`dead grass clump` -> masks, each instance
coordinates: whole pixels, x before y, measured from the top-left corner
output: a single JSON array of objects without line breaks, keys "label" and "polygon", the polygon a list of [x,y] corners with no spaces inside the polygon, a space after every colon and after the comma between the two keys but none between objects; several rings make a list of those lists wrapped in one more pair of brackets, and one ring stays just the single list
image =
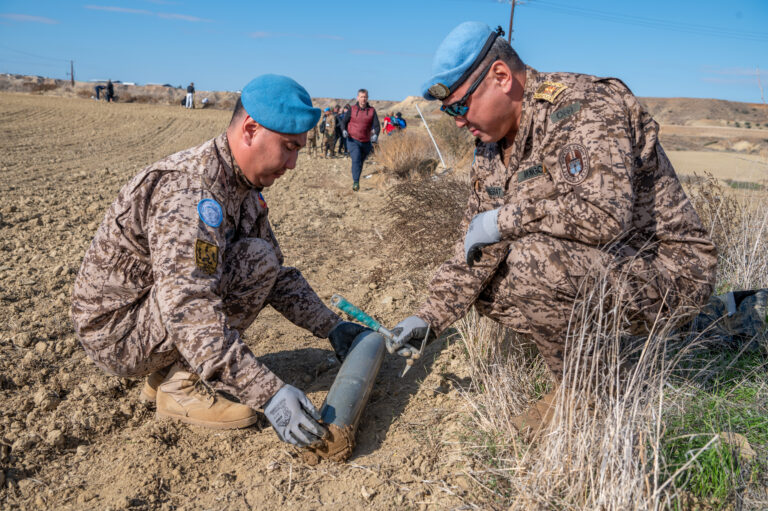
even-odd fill
[{"label": "dead grass clump", "polygon": [[406,264],[435,266],[448,259],[452,245],[461,237],[460,225],[465,208],[470,187],[466,181],[450,175],[419,181],[406,181],[395,185],[388,191],[388,202],[382,213],[391,220],[387,228],[387,237],[393,241],[395,246],[402,247],[401,256]]},{"label": "dead grass clump", "polygon": [[381,138],[376,155],[376,159],[383,167],[384,172],[402,179],[416,177],[424,177],[432,174],[438,163],[438,159],[435,149],[427,135],[414,130],[409,130]]},{"label": "dead grass clump", "polygon": [[514,335],[473,312],[460,322],[458,330],[471,366],[472,384],[466,396],[473,413],[473,434],[465,447],[468,455],[474,458],[472,476],[483,483],[482,491],[498,502],[516,509],[658,509],[679,504],[681,496],[676,483],[678,476],[696,464],[698,458],[717,442],[717,434],[710,435],[702,448],[692,451],[684,466],[669,468],[664,452],[666,390],[673,368],[697,345],[674,335],[672,330],[677,318],[660,318],[646,337],[630,337],[624,330],[627,314],[603,273],[591,289],[584,289],[573,312],[567,336],[566,361],[563,382],[558,388],[554,416],[548,427],[530,444],[523,443],[511,420],[545,392],[552,383],[541,358]]},{"label": "dead grass clump", "polygon": [[467,169],[471,163],[474,152],[475,144],[474,139],[466,129],[457,127],[453,118],[443,114],[437,119],[431,120],[429,125],[432,132],[436,139],[448,167],[455,169]]},{"label": "dead grass clump", "polygon": [[740,200],[732,190],[727,190],[710,173],[689,186],[689,195],[692,203],[710,234],[718,250],[718,269],[717,288],[718,292],[741,289],[751,289],[768,287],[768,209],[768,203],[763,199],[768,198],[768,194],[749,193]]}]

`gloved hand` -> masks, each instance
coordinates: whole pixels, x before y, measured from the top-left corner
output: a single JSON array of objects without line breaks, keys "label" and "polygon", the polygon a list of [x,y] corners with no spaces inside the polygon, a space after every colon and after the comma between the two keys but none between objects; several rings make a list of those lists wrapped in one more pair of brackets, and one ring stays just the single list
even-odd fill
[{"label": "gloved hand", "polygon": [[280,439],[285,442],[302,447],[310,445],[323,438],[328,432],[317,422],[321,419],[321,415],[304,393],[295,387],[286,384],[264,405],[264,413]]},{"label": "gloved hand", "polygon": [[347,138],[348,137],[348,133],[347,130],[342,130],[342,134],[343,138]]},{"label": "gloved hand", "polygon": [[371,137],[371,141],[372,143],[376,143],[378,138],[378,135],[374,133]]},{"label": "gloved hand", "polygon": [[467,264],[472,267],[474,263],[480,260],[481,254],[481,248],[500,241],[500,234],[498,228],[498,217],[499,209],[494,209],[477,214],[471,221],[464,242],[465,255]]},{"label": "gloved hand", "polygon": [[[435,339],[435,333],[430,329],[428,324],[424,320],[419,317],[414,315],[403,320],[399,323],[391,330],[395,337],[395,342],[404,346],[409,345],[414,349],[411,351],[418,351],[421,347],[422,342],[429,331],[429,336],[426,342],[427,344]],[[403,356],[405,352],[401,354],[402,348],[397,353]]]},{"label": "gloved hand", "polygon": [[371,329],[352,322],[341,321],[331,330],[328,337],[338,360],[342,363],[349,352],[351,344],[358,335],[366,330],[371,331]]}]

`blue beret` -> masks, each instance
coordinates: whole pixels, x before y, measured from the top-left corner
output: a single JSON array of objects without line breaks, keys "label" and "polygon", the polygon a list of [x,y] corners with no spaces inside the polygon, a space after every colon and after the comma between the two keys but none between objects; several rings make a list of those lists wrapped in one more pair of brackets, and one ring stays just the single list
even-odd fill
[{"label": "blue beret", "polygon": [[306,132],[311,129],[317,124],[321,114],[319,108],[313,108],[310,95],[300,84],[288,77],[271,74],[266,74],[255,78],[244,87],[241,94],[241,101],[245,110],[254,121],[273,131],[288,134],[297,134]]},{"label": "blue beret", "polygon": [[428,100],[441,100],[447,97],[460,86],[469,77],[486,55],[496,37],[504,34],[500,29],[492,30],[487,24],[480,22],[464,22],[452,30],[441,43],[434,56],[432,66],[432,75],[422,87],[422,96]]}]

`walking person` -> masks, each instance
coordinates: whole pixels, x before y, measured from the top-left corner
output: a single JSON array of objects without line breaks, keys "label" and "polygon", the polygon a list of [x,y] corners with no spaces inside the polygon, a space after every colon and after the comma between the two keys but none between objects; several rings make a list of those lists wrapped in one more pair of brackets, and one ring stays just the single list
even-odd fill
[{"label": "walking person", "polygon": [[106,86],[106,101],[110,103],[114,101],[114,86],[110,79],[109,79]]},{"label": "walking person", "polygon": [[353,191],[359,191],[359,181],[364,161],[372,151],[372,144],[377,141],[380,130],[379,122],[375,108],[368,103],[368,91],[360,88],[357,95],[357,103],[351,107],[342,119],[342,136],[346,139],[347,147],[352,161],[351,170],[353,181]]},{"label": "walking person", "polygon": [[192,82],[188,85],[187,89],[185,107],[189,109],[195,108],[194,107],[194,92],[195,94],[194,82]]}]

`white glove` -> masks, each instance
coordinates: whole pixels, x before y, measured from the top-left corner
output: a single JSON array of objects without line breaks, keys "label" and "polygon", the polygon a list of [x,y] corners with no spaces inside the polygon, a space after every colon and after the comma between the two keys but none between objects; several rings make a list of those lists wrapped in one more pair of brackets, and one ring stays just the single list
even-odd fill
[{"label": "white glove", "polygon": [[347,138],[348,137],[348,133],[347,130],[342,130],[342,134],[343,138]]},{"label": "white glove", "polygon": [[486,246],[500,241],[500,234],[498,228],[498,217],[499,209],[494,209],[477,214],[470,223],[464,243],[465,255],[467,264],[472,267],[474,263],[480,260],[481,255],[481,249]]},{"label": "white glove", "polygon": [[376,143],[378,138],[378,135],[374,133],[371,137],[371,141],[372,143]]}]

